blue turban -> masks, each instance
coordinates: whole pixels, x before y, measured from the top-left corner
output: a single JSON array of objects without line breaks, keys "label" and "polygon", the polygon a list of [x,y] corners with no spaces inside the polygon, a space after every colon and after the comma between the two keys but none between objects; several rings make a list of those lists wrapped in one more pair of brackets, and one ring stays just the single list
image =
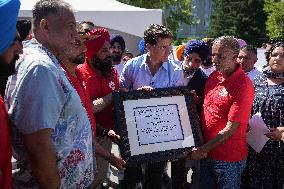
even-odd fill
[{"label": "blue turban", "polygon": [[12,43],[14,41],[16,29],[16,23],[20,6],[20,1],[18,0],[0,0],[0,54],[3,54],[6,50]]},{"label": "blue turban", "polygon": [[211,52],[210,48],[204,41],[200,40],[191,40],[185,45],[184,56],[186,56],[193,53],[193,52],[198,53],[202,61],[206,60],[211,54]]},{"label": "blue turban", "polygon": [[118,42],[122,49],[123,52],[125,49],[125,42],[122,36],[120,35],[116,35],[112,37],[110,41],[111,46],[116,42]]},{"label": "blue turban", "polygon": [[139,50],[141,55],[144,54],[145,50],[145,42],[144,38],[142,38],[139,43]]}]

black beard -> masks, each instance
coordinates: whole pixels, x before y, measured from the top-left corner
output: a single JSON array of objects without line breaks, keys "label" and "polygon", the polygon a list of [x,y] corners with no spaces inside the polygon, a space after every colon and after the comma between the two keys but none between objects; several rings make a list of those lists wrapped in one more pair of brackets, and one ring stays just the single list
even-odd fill
[{"label": "black beard", "polygon": [[103,60],[100,59],[96,56],[94,56],[93,60],[93,64],[94,68],[99,70],[104,77],[110,77],[111,75],[112,70],[113,68],[112,61],[112,57],[110,56],[106,58]]},{"label": "black beard", "polygon": [[77,56],[72,62],[78,65],[81,64],[83,64],[85,60],[85,54],[84,54],[80,56]]},{"label": "black beard", "polygon": [[112,55],[111,57],[113,62],[117,63],[118,61],[120,63],[122,56],[123,55]]},{"label": "black beard", "polygon": [[19,57],[20,56],[16,55],[13,60],[9,63],[6,62],[0,59],[0,95],[3,97],[5,94],[5,90],[7,82],[9,76],[15,74],[16,70],[15,72],[15,65],[16,61]]},{"label": "black beard", "polygon": [[15,74],[16,70],[15,72],[15,64],[18,59],[19,59],[19,55],[16,55],[13,60],[9,63],[7,63],[3,61],[0,60],[0,76],[5,76],[7,77],[11,75]]},{"label": "black beard", "polygon": [[213,65],[212,61],[209,57],[208,59],[205,59],[202,63],[203,66],[207,67]]}]

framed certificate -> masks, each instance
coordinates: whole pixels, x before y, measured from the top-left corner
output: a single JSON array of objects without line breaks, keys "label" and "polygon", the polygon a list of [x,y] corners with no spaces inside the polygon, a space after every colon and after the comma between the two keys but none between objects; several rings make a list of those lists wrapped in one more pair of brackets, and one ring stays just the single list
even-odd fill
[{"label": "framed certificate", "polygon": [[149,91],[143,91],[143,90],[127,92],[128,93],[118,92],[113,93],[114,103],[115,125],[121,137],[120,145],[121,155],[128,165],[132,165],[144,163],[170,160],[179,158],[184,156],[184,152],[188,151],[191,147],[201,145],[202,140],[199,121],[194,101],[194,97],[186,87],[177,87],[179,88],[156,89]]}]

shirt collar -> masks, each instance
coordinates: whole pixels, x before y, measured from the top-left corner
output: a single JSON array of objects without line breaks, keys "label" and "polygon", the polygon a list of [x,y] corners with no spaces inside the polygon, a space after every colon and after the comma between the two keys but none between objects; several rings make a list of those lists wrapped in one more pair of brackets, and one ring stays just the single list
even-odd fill
[{"label": "shirt collar", "polygon": [[55,55],[47,48],[40,43],[34,38],[32,38],[32,39],[22,44],[25,46],[22,48],[27,48],[40,49],[46,53],[53,62],[54,63],[58,65],[60,65],[59,61]]},{"label": "shirt collar", "polygon": [[[167,72],[169,67],[168,63],[169,65],[169,60],[165,61],[164,61],[161,67],[165,69]],[[149,67],[147,63],[146,62],[147,58],[147,54],[143,54],[142,57],[143,55],[143,63],[141,64],[143,64],[148,67]]]},{"label": "shirt collar", "polygon": [[247,75],[255,71],[256,68],[254,67],[253,69],[245,73],[247,74]]}]

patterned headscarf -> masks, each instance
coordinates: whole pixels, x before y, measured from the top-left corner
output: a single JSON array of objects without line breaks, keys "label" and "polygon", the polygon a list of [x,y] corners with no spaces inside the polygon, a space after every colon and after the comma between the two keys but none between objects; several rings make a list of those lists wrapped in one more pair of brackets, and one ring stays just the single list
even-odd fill
[{"label": "patterned headscarf", "polygon": [[97,35],[98,37],[94,39],[87,41],[86,46],[87,47],[86,58],[89,62],[93,57],[103,46],[106,41],[109,42],[110,42],[110,35],[108,31],[104,28],[96,28],[87,33],[87,35],[92,36],[93,36]]},{"label": "patterned headscarf", "polygon": [[20,6],[20,1],[18,0],[0,0],[0,54],[3,54],[6,50],[12,43],[14,41],[16,29],[16,22]]}]

